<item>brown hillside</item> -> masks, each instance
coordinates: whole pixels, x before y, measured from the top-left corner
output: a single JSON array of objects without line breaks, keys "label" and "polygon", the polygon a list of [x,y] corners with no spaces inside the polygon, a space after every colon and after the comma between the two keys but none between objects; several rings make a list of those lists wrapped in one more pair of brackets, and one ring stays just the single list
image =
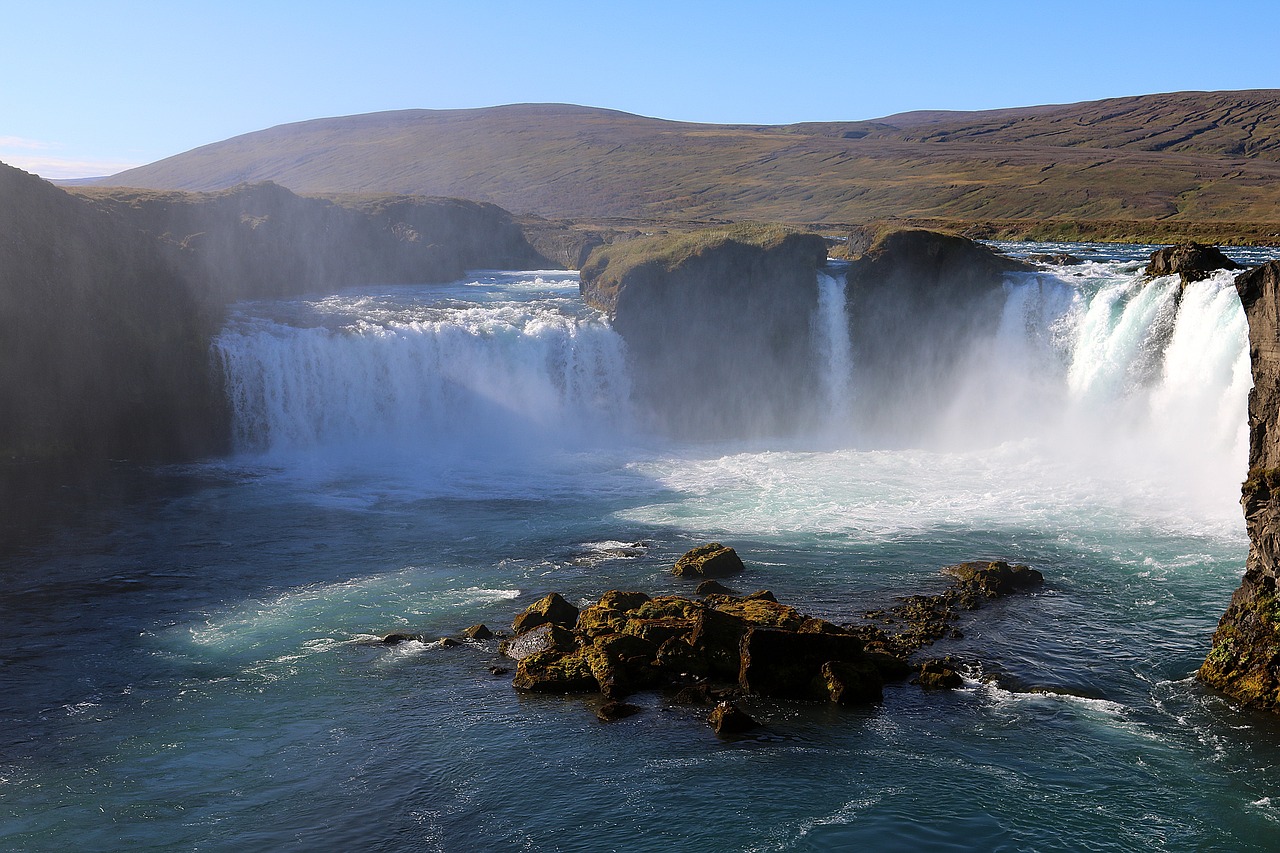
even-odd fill
[{"label": "brown hillside", "polygon": [[1275,222],[1280,216],[1280,119],[1276,118],[1277,91],[1142,96],[1074,105],[965,113],[911,113],[870,122],[806,124],[781,127],[689,124],[567,105],[518,105],[475,110],[389,112],[285,125],[213,144],[112,177],[110,184],[212,191],[246,181],[272,180],[299,193],[403,193],[462,197],[495,203],[519,213],[574,218],[745,219],[786,222],[856,222],[893,217],[981,220],[1069,219]]}]

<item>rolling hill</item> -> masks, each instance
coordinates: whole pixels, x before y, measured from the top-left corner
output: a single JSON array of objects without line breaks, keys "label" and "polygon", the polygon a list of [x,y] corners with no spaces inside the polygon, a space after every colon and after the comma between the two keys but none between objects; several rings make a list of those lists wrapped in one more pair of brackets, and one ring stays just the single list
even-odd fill
[{"label": "rolling hill", "polygon": [[206,146],[113,176],[104,185],[214,191],[248,181],[272,180],[296,192],[318,194],[394,193],[451,196],[491,202],[518,213],[573,219],[754,220],[815,223],[853,223],[886,218],[926,218],[958,221],[1074,220],[1280,223],[1280,89],[1151,95],[1066,105],[972,112],[912,112],[870,121],[808,123],[783,126],[715,125],[668,121],[576,105],[526,104],[471,110],[412,110],[320,119],[270,128]]}]

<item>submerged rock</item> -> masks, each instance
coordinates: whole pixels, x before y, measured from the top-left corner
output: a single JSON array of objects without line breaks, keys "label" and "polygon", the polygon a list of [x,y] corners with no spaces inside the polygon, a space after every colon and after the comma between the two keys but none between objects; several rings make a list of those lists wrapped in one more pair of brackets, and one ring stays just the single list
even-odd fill
[{"label": "submerged rock", "polygon": [[1195,242],[1185,242],[1157,250],[1151,254],[1145,273],[1149,277],[1165,276],[1176,274],[1180,275],[1183,285],[1205,279],[1218,270],[1240,270],[1241,266],[1227,257],[1216,247],[1208,246]]},{"label": "submerged rock", "polygon": [[494,635],[484,624],[477,624],[467,628],[463,632],[463,636],[469,639],[476,640],[485,640],[492,639]]},{"label": "submerged rock", "polygon": [[619,701],[609,701],[597,708],[596,715],[602,722],[611,722],[626,718],[639,713],[643,710],[639,706]]},{"label": "submerged rock", "polygon": [[717,735],[744,733],[757,728],[761,725],[754,719],[729,701],[722,701],[714,708],[709,716],[708,721]]},{"label": "submerged rock", "polygon": [[675,562],[672,572],[678,576],[692,576],[708,578],[720,578],[739,573],[744,570],[743,562],[734,549],[715,542],[690,549]]},{"label": "submerged rock", "polygon": [[700,583],[695,590],[695,595],[704,596],[716,594],[733,594],[733,590],[713,579],[709,579]]},{"label": "submerged rock", "polygon": [[917,595],[905,597],[893,608],[866,612],[866,618],[897,629],[889,633],[879,626],[866,625],[851,629],[874,651],[887,653],[896,658],[906,658],[925,646],[945,637],[960,638],[961,634],[954,626],[960,609],[975,609],[988,599],[1031,590],[1043,584],[1044,579],[1041,573],[1024,565],[1012,565],[1005,561],[970,561],[941,568],[941,573],[955,579],[952,588],[936,595]]},{"label": "submerged rock", "polygon": [[418,634],[400,633],[396,632],[387,634],[382,637],[381,642],[385,645],[397,645],[401,643],[413,641],[421,642],[425,641],[423,635]]},{"label": "submerged rock", "polygon": [[1027,260],[1036,263],[1061,266],[1074,265],[1080,265],[1084,263],[1083,259],[1068,253],[1032,253],[1027,256]]}]

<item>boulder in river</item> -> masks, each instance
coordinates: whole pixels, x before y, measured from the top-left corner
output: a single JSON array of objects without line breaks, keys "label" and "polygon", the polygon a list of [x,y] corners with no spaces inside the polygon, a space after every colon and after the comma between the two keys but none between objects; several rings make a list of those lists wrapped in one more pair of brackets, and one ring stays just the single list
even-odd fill
[{"label": "boulder in river", "polygon": [[1180,275],[1183,285],[1205,279],[1218,270],[1240,270],[1241,266],[1224,255],[1219,249],[1192,241],[1178,244],[1160,249],[1151,254],[1145,273],[1149,277],[1165,276],[1176,274]]},{"label": "boulder in river", "polygon": [[744,568],[743,562],[734,549],[717,542],[712,542],[689,550],[677,560],[672,571],[678,576],[687,576],[709,578],[722,578],[741,572]]},{"label": "boulder in river", "polygon": [[717,735],[741,733],[759,728],[759,723],[731,702],[721,701],[712,711],[708,718],[709,722]]}]

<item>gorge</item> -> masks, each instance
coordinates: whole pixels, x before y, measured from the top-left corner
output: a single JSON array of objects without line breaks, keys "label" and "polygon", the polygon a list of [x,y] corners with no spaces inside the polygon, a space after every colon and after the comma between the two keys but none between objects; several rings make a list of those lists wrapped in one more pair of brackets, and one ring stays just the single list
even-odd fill
[{"label": "gorge", "polygon": [[[847,249],[787,228],[744,226],[618,242],[597,250],[580,275],[551,267],[502,211],[466,202],[315,200],[264,185],[203,197],[116,191],[72,197],[3,172],[28,207],[5,222],[12,255],[49,264],[26,281],[7,330],[67,329],[32,360],[55,376],[83,358],[90,375],[73,392],[16,384],[35,411],[84,411],[80,430],[11,429],[11,448],[129,455],[181,464],[137,467],[148,492],[12,552],[3,614],[6,749],[0,774],[13,815],[4,843],[193,846],[536,847],[717,845],[746,849],[802,849],[861,844],[908,851],[960,832],[974,845],[1262,848],[1273,821],[1274,722],[1228,705],[1192,680],[1248,544],[1234,502],[1253,441],[1249,532],[1266,530],[1272,482],[1265,386],[1246,426],[1252,335],[1273,309],[1272,284],[1218,272],[1197,283],[1142,275],[1150,247],[1068,246],[1081,265],[1026,261],[1064,247],[1003,244],[1003,253],[955,237],[911,231],[874,234]],[[741,584],[769,588],[824,620],[848,624],[908,591],[935,588],[938,568],[975,557],[1029,563],[1050,579],[1011,619],[995,606],[937,649],[985,664],[945,699],[886,686],[883,705],[861,712],[754,699],[763,734],[722,744],[669,710],[668,696],[641,697],[641,713],[608,727],[555,696],[519,697],[472,658],[414,640],[386,648],[371,641],[388,632],[443,636],[475,621],[498,623],[553,588],[582,604],[613,588],[689,594],[665,569],[692,544],[712,538],[736,543],[748,564]],[[1255,533],[1243,613],[1266,613],[1270,549]],[[38,210],[124,253],[103,266],[87,236],[49,246]],[[722,806],[679,821],[694,784],[721,791]],[[1229,252],[1250,267],[1267,254]]]}]

